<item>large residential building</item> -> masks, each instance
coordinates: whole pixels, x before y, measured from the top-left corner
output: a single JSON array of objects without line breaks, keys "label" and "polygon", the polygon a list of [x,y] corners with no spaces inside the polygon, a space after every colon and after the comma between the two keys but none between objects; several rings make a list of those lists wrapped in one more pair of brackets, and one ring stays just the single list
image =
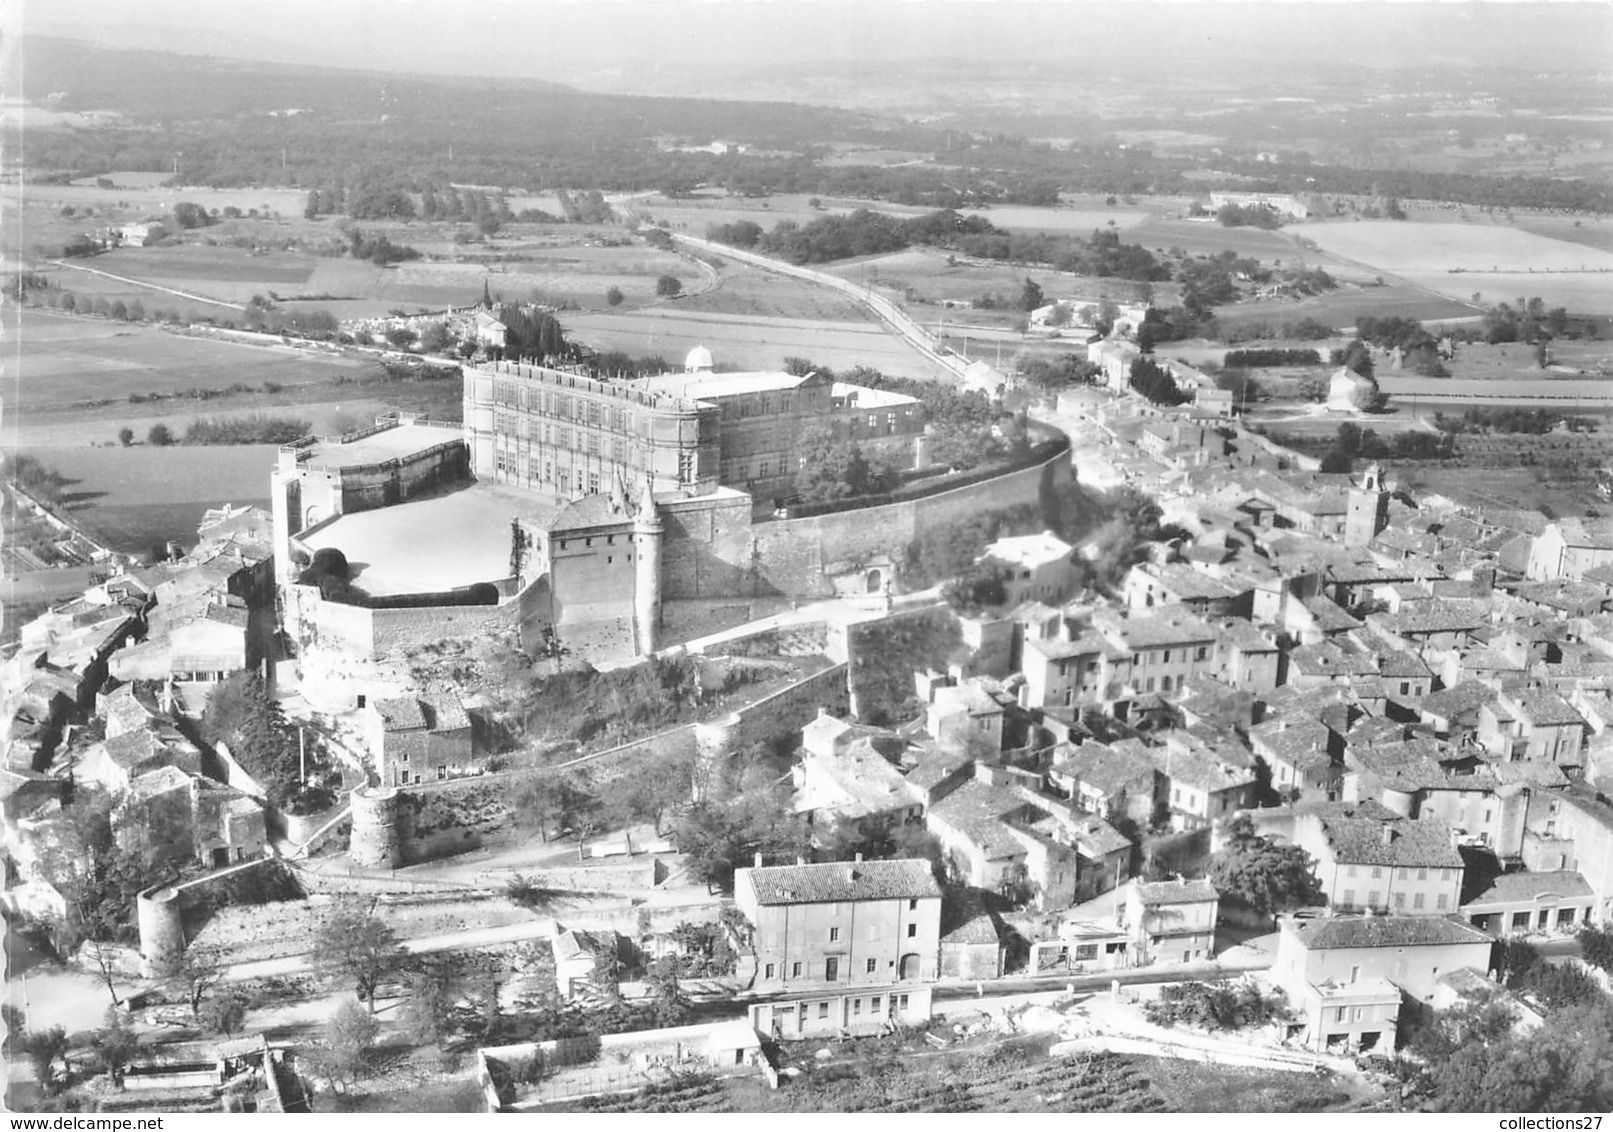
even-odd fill
[{"label": "large residential building", "polygon": [[752,926],[752,944],[756,959],[755,991],[793,992],[849,986],[878,987],[934,981],[938,970],[942,894],[927,860],[883,860],[746,868],[735,873],[735,904]]},{"label": "large residential building", "polygon": [[1451,828],[1434,817],[1412,820],[1371,801],[1356,803],[1318,803],[1295,814],[1292,840],[1310,853],[1317,863],[1317,871],[1329,907],[1336,912],[1362,911],[1403,915],[1441,915],[1457,911],[1464,868]]}]

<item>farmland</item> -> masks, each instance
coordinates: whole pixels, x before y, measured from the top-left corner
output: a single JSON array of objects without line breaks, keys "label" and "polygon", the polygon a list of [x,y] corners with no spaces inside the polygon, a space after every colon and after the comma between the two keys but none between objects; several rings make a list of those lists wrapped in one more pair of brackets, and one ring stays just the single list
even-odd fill
[{"label": "farmland", "polygon": [[1407,281],[1454,298],[1467,299],[1477,292],[1486,305],[1526,296],[1540,296],[1548,306],[1565,306],[1573,313],[1599,313],[1613,307],[1613,252],[1508,226],[1453,222],[1364,221],[1353,223],[1304,224],[1294,228],[1326,251],[1376,266]]},{"label": "farmland", "polygon": [[720,1079],[699,1075],[679,1078],[635,1092],[565,1101],[546,1106],[544,1111],[627,1114],[681,1112],[1024,1113],[1305,1112],[1350,1110],[1382,1101],[1376,1091],[1355,1081],[1306,1079],[1220,1065],[1100,1052],[1062,1057],[1047,1057],[1040,1042],[1015,1042],[948,1053],[922,1053],[895,1059],[861,1048],[874,1038],[857,1043],[855,1062],[838,1059],[806,1067],[774,1092],[756,1077]]},{"label": "farmland", "polygon": [[[41,416],[70,413],[77,415],[97,402],[126,404],[130,394],[169,393],[195,388],[215,388],[239,383],[256,387],[266,382],[290,386],[326,385],[342,377],[351,379],[374,367],[373,361],[285,348],[267,348],[175,334],[150,325],[132,324],[30,309],[19,312],[19,342],[8,366],[8,377],[18,391],[13,404],[33,425]],[[8,434],[16,422],[8,421]]]},{"label": "farmland", "polygon": [[1336,329],[1352,327],[1360,316],[1388,317],[1397,315],[1422,321],[1435,321],[1478,317],[1479,312],[1472,306],[1418,287],[1389,283],[1382,286],[1357,287],[1347,286],[1335,291],[1307,298],[1254,301],[1215,308],[1216,319],[1227,331],[1257,322],[1275,325],[1312,318]]},{"label": "farmland", "polygon": [[675,366],[689,350],[700,344],[708,347],[719,367],[733,369],[777,369],[788,356],[804,356],[838,370],[865,364],[892,374],[917,377],[934,377],[935,366],[875,322],[817,322],[797,319],[686,311],[679,303],[663,308],[622,313],[581,313],[562,316],[569,335],[599,350],[620,350],[636,356],[659,355]]}]

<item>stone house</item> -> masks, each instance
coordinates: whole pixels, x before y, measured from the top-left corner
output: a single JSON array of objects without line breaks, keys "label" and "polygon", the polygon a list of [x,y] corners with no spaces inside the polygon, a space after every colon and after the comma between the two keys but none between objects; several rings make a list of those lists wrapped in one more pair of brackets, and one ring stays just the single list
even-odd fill
[{"label": "stone house", "polygon": [[440,780],[477,772],[470,720],[457,695],[451,691],[380,700],[366,707],[364,728],[376,775],[385,785],[405,785]]},{"label": "stone house", "polygon": [[1178,880],[1155,882],[1133,881],[1127,896],[1123,922],[1129,934],[1132,962],[1141,966],[1157,962],[1190,962],[1213,958],[1220,895],[1207,880]]},{"label": "stone house", "polygon": [[735,905],[751,924],[757,974],[752,988],[757,991],[786,992],[888,987],[932,981],[938,972],[941,910],[941,891],[926,860],[841,862],[738,869],[735,875]]}]

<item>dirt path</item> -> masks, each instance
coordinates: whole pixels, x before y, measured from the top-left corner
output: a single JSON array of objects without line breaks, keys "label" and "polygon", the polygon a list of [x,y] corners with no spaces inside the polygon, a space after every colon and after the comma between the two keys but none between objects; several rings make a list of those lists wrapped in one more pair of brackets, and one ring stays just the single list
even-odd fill
[{"label": "dirt path", "polygon": [[145,281],[115,274],[101,270],[67,262],[62,260],[47,261],[56,267],[84,272],[131,285],[184,298],[190,300],[237,311],[244,309],[241,305],[227,302],[191,292],[165,287]]}]

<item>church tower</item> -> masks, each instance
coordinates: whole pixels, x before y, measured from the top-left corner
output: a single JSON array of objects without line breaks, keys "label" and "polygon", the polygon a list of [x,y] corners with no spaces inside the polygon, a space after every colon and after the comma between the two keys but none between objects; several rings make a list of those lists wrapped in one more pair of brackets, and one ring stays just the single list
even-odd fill
[{"label": "church tower", "polygon": [[1345,543],[1349,546],[1365,546],[1388,526],[1388,509],[1390,494],[1383,484],[1381,467],[1374,462],[1366,469],[1358,485],[1351,488],[1348,497],[1345,532]]},{"label": "church tower", "polygon": [[634,623],[637,655],[647,655],[655,651],[658,642],[661,600],[661,548],[664,529],[653,498],[651,483],[646,477],[633,519],[633,541],[635,549]]}]

